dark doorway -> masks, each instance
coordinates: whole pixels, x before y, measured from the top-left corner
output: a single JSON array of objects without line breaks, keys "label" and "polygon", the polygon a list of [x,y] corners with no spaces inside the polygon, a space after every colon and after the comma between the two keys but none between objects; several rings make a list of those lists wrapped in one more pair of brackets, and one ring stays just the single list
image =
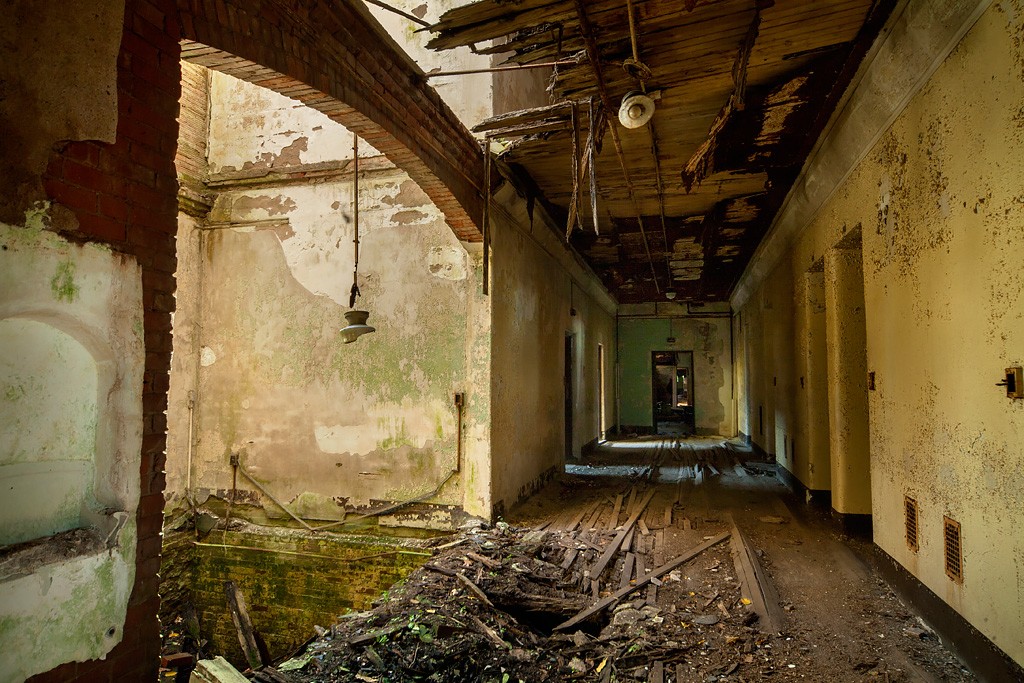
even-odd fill
[{"label": "dark doorway", "polygon": [[565,437],[565,456],[567,460],[573,458],[573,405],[574,401],[573,392],[573,374],[574,340],[573,335],[567,334],[565,338],[564,355],[564,394],[565,398],[564,413]]},{"label": "dark doorway", "polygon": [[656,433],[667,434],[695,434],[695,423],[693,383],[693,354],[689,351],[653,351],[652,356],[652,405],[653,423]]}]

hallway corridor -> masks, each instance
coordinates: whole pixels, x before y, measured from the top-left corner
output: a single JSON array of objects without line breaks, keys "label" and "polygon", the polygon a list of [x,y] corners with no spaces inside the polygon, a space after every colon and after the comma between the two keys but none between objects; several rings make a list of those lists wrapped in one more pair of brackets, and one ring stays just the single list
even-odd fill
[{"label": "hallway corridor", "polygon": [[[843,536],[821,511],[796,498],[775,476],[775,464],[762,461],[736,440],[707,437],[676,438],[642,437],[629,441],[606,441],[580,463],[567,465],[565,474],[511,513],[507,521],[516,526],[569,530],[598,544],[625,521],[632,503],[655,491],[618,559],[621,565],[630,550],[650,569],[735,526],[748,540],[764,573],[764,592],[769,602],[778,594],[767,610],[776,623],[767,629],[763,619],[752,625],[760,632],[758,653],[770,652],[775,671],[759,669],[759,676],[775,674],[783,680],[842,681],[974,681],[916,614],[898,599],[876,570],[878,559],[869,540]],[[708,612],[724,618],[717,628],[725,632],[737,608],[729,603],[716,609],[713,585],[737,583],[733,566],[707,552],[683,566],[681,599],[671,603],[668,582],[656,599],[661,611]],[[687,657],[686,664],[664,680],[715,680],[729,669],[729,661],[744,662],[728,635],[718,640],[709,634],[703,658]],[[756,680],[740,666],[736,680]],[[745,653],[752,664],[759,656]],[[705,664],[722,662],[720,670]]]}]

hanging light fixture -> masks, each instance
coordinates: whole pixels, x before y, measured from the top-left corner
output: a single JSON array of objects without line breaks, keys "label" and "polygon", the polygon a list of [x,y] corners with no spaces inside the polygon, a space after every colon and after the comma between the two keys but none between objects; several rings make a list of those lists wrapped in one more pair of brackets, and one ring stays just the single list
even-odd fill
[{"label": "hanging light fixture", "polygon": [[365,334],[374,332],[375,328],[367,324],[369,312],[365,310],[354,310],[356,300],[361,294],[358,285],[359,242],[359,200],[358,179],[359,167],[358,144],[358,136],[353,132],[353,167],[354,171],[353,190],[354,240],[354,265],[353,282],[350,292],[349,310],[344,314],[348,325],[339,331],[345,344],[352,343]]},{"label": "hanging light fixture", "polygon": [[654,115],[655,105],[652,98],[641,92],[630,92],[623,99],[618,114],[619,123],[626,128],[632,129],[639,128],[647,124]]}]

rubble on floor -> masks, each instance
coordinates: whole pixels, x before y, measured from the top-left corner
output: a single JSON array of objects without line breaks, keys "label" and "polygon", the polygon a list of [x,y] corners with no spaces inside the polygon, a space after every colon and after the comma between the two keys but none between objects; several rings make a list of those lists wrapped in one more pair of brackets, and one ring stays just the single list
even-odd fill
[{"label": "rubble on floor", "polygon": [[[542,683],[546,681],[748,682],[765,680],[850,681],[974,681],[925,626],[899,603],[888,588],[864,569],[851,582],[846,550],[795,516],[777,496],[779,487],[767,464],[740,460],[732,449],[655,446],[635,455],[636,467],[628,478],[565,475],[516,513],[517,525],[477,523],[454,535],[428,541],[432,557],[365,611],[341,616],[337,624],[315,628],[316,634],[291,656],[245,675],[262,683],[401,682]],[[799,594],[793,593],[793,572],[799,572]],[[706,494],[717,491],[714,506]]]},{"label": "rubble on floor", "polygon": [[[381,599],[373,610],[347,616],[315,638],[301,654],[255,674],[256,680],[319,683],[347,681],[393,683],[398,681],[528,683],[548,681],[752,681],[795,667],[784,634],[762,631],[753,587],[741,583],[734,559],[738,545],[723,542],[733,536],[725,522],[704,525],[694,547],[669,558],[656,545],[657,532],[672,522],[671,508],[647,511],[656,490],[630,492],[560,516],[535,528],[515,528],[503,523],[477,526],[436,548],[436,557]],[[608,503],[614,522],[602,523],[600,507]]]},{"label": "rubble on floor", "polygon": [[[771,636],[756,629],[756,617],[734,577],[728,544],[712,544],[688,562],[637,588],[650,575],[643,567],[652,565],[643,553],[619,551],[620,558],[605,569],[600,596],[607,607],[568,629],[562,626],[595,603],[594,584],[588,570],[619,532],[517,529],[500,523],[492,528],[479,527],[466,533],[382,599],[376,609],[346,617],[311,643],[303,654],[277,667],[296,681],[335,681],[530,682],[580,680],[701,680],[735,672],[742,666],[751,680],[784,664],[776,662],[770,647]],[[618,600],[609,599],[624,589],[633,589]],[[259,673],[256,680],[277,680]]]}]

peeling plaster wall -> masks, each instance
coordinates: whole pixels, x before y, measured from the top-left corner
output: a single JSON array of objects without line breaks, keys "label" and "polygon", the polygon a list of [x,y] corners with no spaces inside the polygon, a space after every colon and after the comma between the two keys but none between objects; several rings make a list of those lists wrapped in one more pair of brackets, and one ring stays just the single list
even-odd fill
[{"label": "peeling plaster wall", "polygon": [[[795,326],[778,323],[779,303],[790,309],[797,300],[793,282],[861,225],[868,370],[876,373],[876,391],[869,391],[871,496],[875,542],[1019,663],[1024,663],[1024,574],[1021,570],[1024,485],[1021,441],[1024,436],[1024,401],[1007,399],[1002,388],[993,386],[1007,366],[1024,364],[1024,277],[1019,256],[1024,250],[1024,201],[1019,180],[1024,172],[1024,42],[1024,1],[994,2],[852,174],[825,205],[779,266],[739,311],[746,334],[748,364],[746,379],[750,398],[740,409],[756,419],[757,405],[772,405],[770,374],[780,377],[774,400],[777,425],[793,424],[795,412],[777,397],[792,391],[793,365],[777,349],[793,347],[806,332],[797,315]],[[964,574],[962,585],[946,577],[943,559],[943,514],[961,522]],[[919,505],[920,551],[913,553],[904,540],[903,495],[915,496]],[[789,458],[779,457],[785,466],[801,476]],[[836,339],[829,339],[829,352],[838,347]],[[765,355],[758,347],[776,349]]]},{"label": "peeling plaster wall", "polygon": [[116,69],[124,12],[124,0],[98,0],[88,3],[69,3],[14,0],[4,6],[5,19],[0,25],[0,130],[4,130],[4,142],[0,148],[0,220],[16,225],[34,202],[46,199],[40,179],[55,145],[66,140],[101,140],[113,143],[117,125]]},{"label": "peeling plaster wall", "polygon": [[0,680],[17,681],[68,662],[105,657],[124,637],[128,599],[134,584],[137,537],[135,512],[139,505],[138,454],[141,447],[143,352],[141,273],[134,260],[94,245],[76,246],[45,229],[46,212],[34,212],[22,227],[0,224],[0,442],[0,606],[0,651],[16,656],[0,656]]},{"label": "peeling plaster wall", "polygon": [[[488,450],[489,393],[487,368],[489,311],[479,294],[481,261],[454,237],[441,213],[408,177],[361,143],[360,157],[369,156],[360,172],[360,298],[355,306],[369,310],[376,332],[346,346],[337,332],[344,327],[353,267],[351,133],[321,114],[274,93],[220,74],[212,75],[209,176],[217,197],[206,222],[180,218],[180,297],[176,328],[184,355],[172,370],[169,459],[168,488],[181,492],[188,477],[198,495],[225,495],[231,487],[230,453],[239,453],[243,467],[272,494],[302,516],[314,519],[339,519],[348,508],[420,497],[445,483],[432,502],[461,506],[484,517],[490,512]],[[466,392],[462,471],[458,475],[454,392]],[[196,396],[191,474],[188,470],[188,391]],[[312,178],[287,174],[301,167],[325,172]],[[285,514],[262,495],[267,515]],[[253,492],[255,486],[240,478],[239,487]],[[261,170],[279,175],[261,178]]]},{"label": "peeling plaster wall", "polygon": [[[491,276],[492,336],[492,408],[491,412],[492,494],[496,511],[507,509],[529,494],[547,477],[563,465],[566,453],[565,424],[564,348],[566,335],[574,336],[572,428],[571,454],[578,458],[581,448],[599,437],[599,391],[598,344],[603,345],[606,378],[605,407],[609,425],[614,424],[614,382],[615,304],[594,275],[571,256],[538,209],[531,220],[524,202],[506,184],[494,200]],[[576,308],[577,316],[570,316],[570,308]]]},{"label": "peeling plaster wall", "polygon": [[[550,69],[531,69],[517,74],[484,73],[434,77],[429,81],[446,103],[466,126],[470,127],[493,115],[517,109],[540,106],[550,103],[546,89]],[[395,40],[425,72],[479,69],[484,69],[500,63],[502,59],[500,55],[493,56],[473,54],[469,48],[462,47],[451,50],[437,51],[427,48],[426,44],[433,35],[418,24],[379,7],[367,4],[367,8]],[[430,22],[436,22],[445,11],[468,4],[472,0],[393,0],[389,5]]]},{"label": "peeling plaster wall", "polygon": [[[618,351],[621,368],[621,424],[630,427],[653,427],[652,384],[652,351],[692,351],[694,367],[693,393],[697,433],[732,436],[736,433],[733,422],[732,365],[730,354],[730,320],[726,318],[711,318],[635,319],[620,317],[618,324]],[[671,336],[677,340],[673,343],[666,341]]]},{"label": "peeling plaster wall", "polygon": [[[327,164],[352,158],[352,134],[344,127],[332,121],[323,114],[299,102],[225,74],[204,69],[210,78],[210,123],[208,143],[208,171],[211,176],[249,171],[255,172],[307,164]],[[360,158],[379,157],[379,152],[361,140]]]}]

